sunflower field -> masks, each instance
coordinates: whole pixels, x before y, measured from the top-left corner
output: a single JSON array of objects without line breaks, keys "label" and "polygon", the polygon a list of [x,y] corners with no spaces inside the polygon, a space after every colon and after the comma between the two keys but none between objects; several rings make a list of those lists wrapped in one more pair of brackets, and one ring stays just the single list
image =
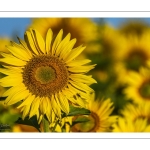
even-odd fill
[{"label": "sunflower field", "polygon": [[102,18],[31,18],[31,23],[26,26],[26,30],[24,34],[24,38],[20,38],[15,31],[11,37],[0,37],[0,132],[150,132],[150,24],[143,21],[135,20],[126,21],[119,26],[115,27],[109,24]]}]

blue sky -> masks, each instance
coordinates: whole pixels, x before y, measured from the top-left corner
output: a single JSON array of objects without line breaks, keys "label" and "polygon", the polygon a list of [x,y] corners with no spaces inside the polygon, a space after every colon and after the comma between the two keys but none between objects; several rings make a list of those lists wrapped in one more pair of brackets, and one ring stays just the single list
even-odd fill
[{"label": "blue sky", "polygon": [[[15,31],[16,36],[21,37],[19,38],[23,38],[23,36],[27,26],[30,24],[31,20],[31,18],[0,18],[0,36],[3,37],[11,37]],[[128,18],[104,18],[105,21],[115,27],[117,27],[128,19],[130,18]],[[150,25],[150,18],[131,18],[129,19],[132,20],[134,19],[141,20],[148,22]]]}]

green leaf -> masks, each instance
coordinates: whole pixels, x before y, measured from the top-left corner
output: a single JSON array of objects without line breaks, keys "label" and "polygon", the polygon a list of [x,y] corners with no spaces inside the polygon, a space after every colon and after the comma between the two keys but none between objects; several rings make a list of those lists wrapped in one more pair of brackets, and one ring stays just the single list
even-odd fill
[{"label": "green leaf", "polygon": [[73,121],[72,126],[74,126],[76,124],[80,123],[84,123],[90,121],[88,118],[82,118],[78,117],[77,119]]},{"label": "green leaf", "polygon": [[20,124],[32,126],[36,128],[39,132],[41,132],[40,129],[40,125],[38,123],[36,116],[31,117],[30,120],[27,116],[23,121],[22,118],[20,118],[14,123]]},{"label": "green leaf", "polygon": [[[88,109],[75,107],[71,105],[70,107],[70,111],[68,115],[66,116],[70,116],[83,115],[89,115],[90,113],[90,111]],[[63,117],[66,117],[64,114]]]}]

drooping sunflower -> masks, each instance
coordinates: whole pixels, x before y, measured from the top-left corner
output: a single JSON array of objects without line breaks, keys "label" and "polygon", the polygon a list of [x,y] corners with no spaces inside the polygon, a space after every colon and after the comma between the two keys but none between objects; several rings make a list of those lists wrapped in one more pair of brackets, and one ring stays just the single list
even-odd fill
[{"label": "drooping sunflower", "polygon": [[[95,65],[85,65],[91,61],[86,59],[85,60],[75,59],[85,48],[82,45],[75,48],[73,48],[77,40],[75,39],[70,40],[70,33],[62,40],[63,33],[63,29],[59,32],[55,39],[53,37],[53,33],[51,29],[49,29],[44,39],[37,30],[31,28],[29,31],[26,31],[24,37],[25,41],[18,38],[19,40],[19,44],[12,42],[10,46],[7,47],[11,54],[2,53],[3,58],[0,59],[0,61],[5,63],[9,65],[4,65],[4,68],[0,68],[0,72],[6,75],[4,78],[0,79],[0,85],[6,87],[10,87],[2,96],[7,97],[4,104],[11,105],[18,102],[22,103],[18,107],[23,113],[22,117],[23,119],[28,115],[30,119],[35,114],[40,121],[45,114],[51,123],[53,111],[58,118],[61,118],[61,111],[67,114],[69,113],[69,104],[73,104],[82,107],[85,105],[89,98],[89,93],[93,92],[89,85],[97,82],[90,76],[85,75],[89,70],[93,69]],[[75,99],[74,97],[77,93],[80,95],[80,99]]]},{"label": "drooping sunflower", "polygon": [[113,125],[113,130],[111,131],[116,132],[150,132],[150,125],[146,123],[148,122],[147,121],[146,119],[142,120],[144,119],[137,119],[134,123],[131,119],[120,117],[119,116],[118,121],[117,123]]},{"label": "drooping sunflower", "polygon": [[134,71],[129,73],[127,78],[126,79],[126,83],[129,85],[124,89],[124,93],[125,93],[127,98],[132,99],[135,103],[139,103],[139,104],[143,102],[144,102],[144,101],[149,103],[150,101],[150,69],[146,68],[141,68],[139,72],[138,74],[138,72],[134,72]]},{"label": "drooping sunflower", "polygon": [[111,116],[111,114],[113,110],[114,109],[113,104],[110,99],[102,100],[96,99],[98,100],[94,100],[94,98],[91,98],[89,102],[89,103],[86,108],[91,111],[90,115],[82,115],[76,116],[72,118],[72,121],[79,120],[88,120],[85,122],[76,124],[71,128],[71,132],[107,132],[111,131],[111,128],[112,124],[116,122],[117,116]]}]

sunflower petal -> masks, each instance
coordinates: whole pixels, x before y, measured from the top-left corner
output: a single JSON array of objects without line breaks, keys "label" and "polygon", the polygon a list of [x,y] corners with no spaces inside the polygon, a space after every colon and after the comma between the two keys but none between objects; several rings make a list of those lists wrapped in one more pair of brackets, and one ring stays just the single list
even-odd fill
[{"label": "sunflower petal", "polygon": [[46,36],[46,53],[49,54],[51,50],[51,45],[52,41],[53,33],[51,29],[49,29]]}]

